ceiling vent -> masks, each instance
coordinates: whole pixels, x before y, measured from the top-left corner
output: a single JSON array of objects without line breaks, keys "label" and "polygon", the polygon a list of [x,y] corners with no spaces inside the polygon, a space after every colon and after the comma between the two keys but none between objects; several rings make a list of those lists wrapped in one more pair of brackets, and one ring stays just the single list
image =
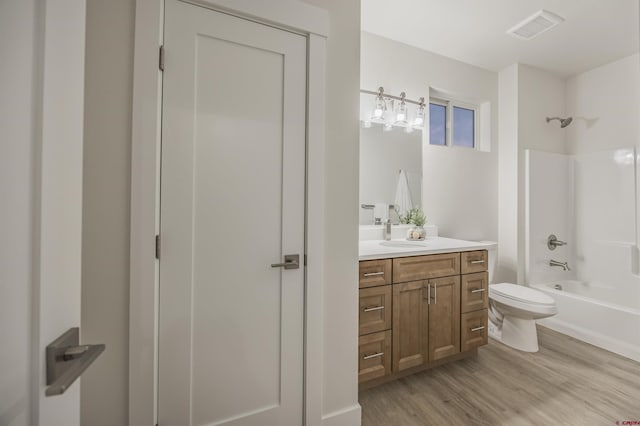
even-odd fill
[{"label": "ceiling vent", "polygon": [[540,10],[508,30],[507,33],[522,40],[530,40],[558,25],[564,21],[564,18],[551,12],[544,10]]}]

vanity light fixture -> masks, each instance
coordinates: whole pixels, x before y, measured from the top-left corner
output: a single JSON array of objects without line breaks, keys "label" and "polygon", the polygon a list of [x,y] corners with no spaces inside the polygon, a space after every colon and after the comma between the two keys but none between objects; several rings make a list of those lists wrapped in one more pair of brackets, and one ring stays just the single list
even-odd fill
[{"label": "vanity light fixture", "polygon": [[[422,130],[426,120],[425,101],[423,96],[417,101],[406,98],[406,93],[401,91],[400,96],[389,95],[384,92],[384,88],[380,86],[377,91],[373,91],[362,89],[359,92],[375,96],[373,107],[369,120],[363,120],[363,127],[368,128],[374,123],[383,124],[383,131],[390,131],[394,127],[404,127],[409,132],[416,129]],[[410,104],[417,105],[416,117],[410,120]],[[394,101],[399,101],[394,109]],[[393,112],[393,114],[388,114],[388,112]]]}]

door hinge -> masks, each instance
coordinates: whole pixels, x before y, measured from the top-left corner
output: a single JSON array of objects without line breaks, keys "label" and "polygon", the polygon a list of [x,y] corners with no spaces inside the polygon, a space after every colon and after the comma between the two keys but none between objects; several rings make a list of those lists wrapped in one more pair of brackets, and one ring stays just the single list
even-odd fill
[{"label": "door hinge", "polygon": [[162,44],[159,48],[159,69],[162,71],[164,71],[164,60],[165,56],[164,47]]},{"label": "door hinge", "polygon": [[155,257],[156,259],[160,259],[160,237],[161,236],[157,235],[155,237]]}]

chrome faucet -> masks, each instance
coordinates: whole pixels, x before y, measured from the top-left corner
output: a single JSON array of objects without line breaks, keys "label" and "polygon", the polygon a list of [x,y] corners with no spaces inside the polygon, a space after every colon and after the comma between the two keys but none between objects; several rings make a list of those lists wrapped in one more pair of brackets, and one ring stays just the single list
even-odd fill
[{"label": "chrome faucet", "polygon": [[385,240],[389,241],[390,239],[391,241],[391,221],[392,220],[388,219],[385,224],[385,230],[384,232]]},{"label": "chrome faucet", "polygon": [[547,238],[547,245],[550,251],[551,250],[555,250],[557,246],[562,246],[567,245],[567,242],[563,241],[557,239],[556,235],[552,234]]},{"label": "chrome faucet", "polygon": [[571,270],[568,265],[568,262],[560,262],[552,259],[551,261],[550,259],[549,265],[553,267],[554,266],[563,268],[564,271],[569,271]]}]

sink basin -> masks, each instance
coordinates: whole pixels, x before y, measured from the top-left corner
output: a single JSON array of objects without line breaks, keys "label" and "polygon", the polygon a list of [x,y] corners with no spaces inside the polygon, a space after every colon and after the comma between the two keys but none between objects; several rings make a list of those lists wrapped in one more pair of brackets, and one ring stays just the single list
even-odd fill
[{"label": "sink basin", "polygon": [[390,241],[384,241],[380,242],[380,245],[388,247],[405,248],[425,247],[429,245],[426,240],[419,241],[401,240],[392,240]]}]

